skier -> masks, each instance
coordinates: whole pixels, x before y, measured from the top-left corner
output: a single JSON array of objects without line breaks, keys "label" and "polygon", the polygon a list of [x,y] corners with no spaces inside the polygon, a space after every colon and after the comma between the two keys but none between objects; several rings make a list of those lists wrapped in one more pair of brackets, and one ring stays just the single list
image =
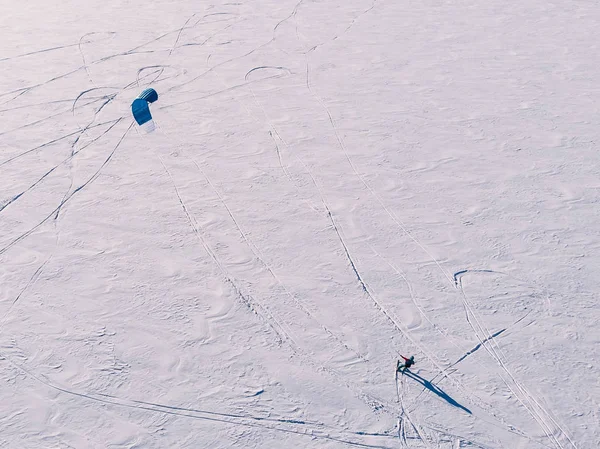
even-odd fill
[{"label": "skier", "polygon": [[409,358],[407,358],[401,355],[401,356],[404,360],[404,364],[401,364],[400,360],[397,361],[397,371],[402,373],[407,369],[411,367],[415,362],[414,361],[414,355]]}]

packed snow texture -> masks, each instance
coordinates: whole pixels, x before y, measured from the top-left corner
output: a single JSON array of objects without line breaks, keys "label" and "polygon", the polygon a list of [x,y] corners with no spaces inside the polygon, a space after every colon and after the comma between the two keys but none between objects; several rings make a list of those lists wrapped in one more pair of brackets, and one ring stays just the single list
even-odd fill
[{"label": "packed snow texture", "polygon": [[[292,0],[210,3],[194,1],[3,0],[0,20],[0,442],[1,448],[436,448],[587,449],[600,447],[600,400],[598,274],[600,270],[600,105],[600,11],[595,1]],[[146,134],[132,120],[130,103],[147,86],[156,89],[160,98],[150,106],[157,130]],[[416,365],[406,374],[395,374],[397,359],[415,354]]]}]

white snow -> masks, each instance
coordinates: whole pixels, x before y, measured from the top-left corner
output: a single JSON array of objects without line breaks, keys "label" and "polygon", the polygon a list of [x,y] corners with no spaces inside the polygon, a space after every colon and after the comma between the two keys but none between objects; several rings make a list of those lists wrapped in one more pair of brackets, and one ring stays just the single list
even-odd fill
[{"label": "white snow", "polygon": [[[600,263],[600,116],[599,9],[593,1],[294,0],[238,2],[75,0],[1,1],[0,22],[0,448],[515,448],[588,449],[600,447],[600,316],[597,293]],[[157,130],[146,135],[133,122],[129,104],[146,87],[155,87],[160,97],[151,107]],[[413,375],[393,375],[399,354],[416,356]]]}]

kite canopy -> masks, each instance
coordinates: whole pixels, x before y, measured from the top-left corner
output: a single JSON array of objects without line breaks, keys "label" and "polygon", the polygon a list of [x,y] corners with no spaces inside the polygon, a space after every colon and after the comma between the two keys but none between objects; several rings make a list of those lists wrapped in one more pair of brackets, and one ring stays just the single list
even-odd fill
[{"label": "kite canopy", "polygon": [[148,133],[153,131],[155,127],[150,111],[149,104],[155,102],[158,98],[157,92],[151,88],[147,88],[132,102],[132,113],[138,125]]},{"label": "kite canopy", "polygon": [[147,102],[151,103],[155,102],[158,98],[158,94],[157,93],[154,89],[150,88],[143,90],[142,93],[137,97],[140,99],[146,100]]}]

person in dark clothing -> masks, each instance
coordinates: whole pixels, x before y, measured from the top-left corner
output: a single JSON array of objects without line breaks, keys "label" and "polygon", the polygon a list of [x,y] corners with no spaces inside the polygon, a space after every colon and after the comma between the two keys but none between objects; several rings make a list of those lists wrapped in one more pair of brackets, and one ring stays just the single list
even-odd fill
[{"label": "person in dark clothing", "polygon": [[403,372],[407,369],[408,369],[415,363],[414,360],[414,355],[409,358],[407,358],[401,355],[402,359],[404,359],[404,364],[401,364],[400,360],[398,360],[397,365],[397,371],[402,372]]}]

